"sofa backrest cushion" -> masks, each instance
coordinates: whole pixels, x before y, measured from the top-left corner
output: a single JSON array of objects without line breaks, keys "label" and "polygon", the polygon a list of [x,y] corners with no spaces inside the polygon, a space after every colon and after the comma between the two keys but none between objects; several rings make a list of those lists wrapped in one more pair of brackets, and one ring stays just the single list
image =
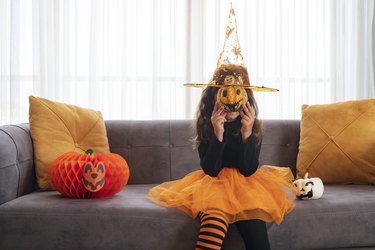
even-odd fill
[{"label": "sofa backrest cushion", "polygon": [[300,133],[300,120],[263,120],[263,137],[262,144],[259,161],[261,166],[262,164],[286,167],[290,167],[295,177],[296,175],[296,164],[299,145]]},{"label": "sofa backrest cushion", "polygon": [[[200,169],[198,153],[192,146],[192,139],[194,135],[191,120],[162,120],[158,121],[106,121],[107,133],[111,152],[119,154],[127,160],[130,170],[130,175],[129,184],[159,183],[180,178],[190,172]],[[296,158],[298,150],[299,134],[299,121],[291,120],[264,120],[264,133],[260,158],[260,165],[264,164],[271,165],[290,167],[295,175]]]},{"label": "sofa backrest cushion", "polygon": [[[191,140],[194,134],[191,120],[162,120],[160,121],[105,121],[107,132],[111,152],[118,153],[127,160],[130,171],[129,184],[159,183],[177,179],[195,170],[200,169],[198,153],[193,149]],[[0,126],[0,204],[36,190],[32,139],[30,135],[28,124]],[[290,167],[295,175],[296,158],[298,150],[300,122],[295,120],[264,120],[264,133],[260,158],[260,165],[264,164],[271,165]]]},{"label": "sofa backrest cushion", "polygon": [[20,124],[16,125],[8,125],[0,127],[0,205],[13,199],[31,192],[36,188],[35,180],[35,174],[33,160],[33,147],[31,138],[29,132],[29,128],[28,124]]}]

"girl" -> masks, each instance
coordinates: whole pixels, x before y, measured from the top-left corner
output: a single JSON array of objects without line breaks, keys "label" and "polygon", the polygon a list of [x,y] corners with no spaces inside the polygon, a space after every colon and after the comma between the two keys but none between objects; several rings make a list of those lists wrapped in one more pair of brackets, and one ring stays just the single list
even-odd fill
[{"label": "girl", "polygon": [[[265,221],[274,221],[279,224],[285,215],[293,209],[296,191],[291,182],[293,176],[289,168],[263,166],[258,169],[258,161],[261,145],[261,122],[257,119],[258,107],[251,89],[246,89],[249,102],[243,105],[239,112],[228,112],[216,101],[217,87],[208,87],[203,91],[196,117],[196,130],[197,134],[195,141],[199,153],[201,169],[192,173],[179,180],[164,183],[151,189],[148,196],[151,200],[160,205],[177,207],[195,219],[197,215],[202,223],[195,249],[220,249],[227,232],[229,224],[235,223],[244,241],[246,249],[270,249]],[[215,72],[212,80],[215,84],[224,85],[224,80],[229,76],[238,84],[250,86],[249,79],[246,68],[238,65],[228,64],[218,68]]]}]

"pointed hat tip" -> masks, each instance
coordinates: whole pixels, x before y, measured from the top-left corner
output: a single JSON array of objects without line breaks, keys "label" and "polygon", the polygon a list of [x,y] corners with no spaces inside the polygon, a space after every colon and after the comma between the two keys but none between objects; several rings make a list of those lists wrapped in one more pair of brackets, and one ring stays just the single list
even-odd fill
[{"label": "pointed hat tip", "polygon": [[220,65],[225,64],[234,64],[244,66],[243,58],[241,48],[239,41],[237,29],[237,23],[235,13],[233,8],[232,3],[231,3],[225,35],[224,44],[221,52],[220,52],[216,67],[218,68]]}]

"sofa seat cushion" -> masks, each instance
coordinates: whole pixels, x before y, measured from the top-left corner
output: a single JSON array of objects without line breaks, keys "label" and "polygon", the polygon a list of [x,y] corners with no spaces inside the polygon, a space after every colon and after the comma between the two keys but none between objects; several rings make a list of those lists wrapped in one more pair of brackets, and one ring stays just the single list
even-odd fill
[{"label": "sofa seat cushion", "polygon": [[[198,233],[199,227],[198,223],[176,209],[159,207],[146,199],[147,191],[154,185],[128,185],[124,190],[112,197],[97,199],[76,199],[66,198],[54,191],[35,192],[15,199],[0,206],[0,234],[2,239],[0,243],[0,250],[13,249],[130,249],[154,249],[154,245],[159,249],[194,249],[195,239]],[[179,246],[171,248],[169,246]]]},{"label": "sofa seat cushion", "polygon": [[[146,197],[147,192],[153,185],[128,185],[124,190],[112,197],[100,199],[73,199],[65,198],[55,191],[41,192],[35,192],[10,201],[0,206],[0,234],[2,239],[0,243],[0,249],[141,249],[194,249],[196,239],[199,229],[199,223],[197,219],[193,220],[185,214],[174,208],[167,208],[158,206],[149,201]],[[373,235],[375,228],[375,198],[374,194],[375,186],[360,186],[356,185],[338,186],[327,185],[323,196],[320,200],[297,201],[295,211],[288,215],[280,226],[273,223],[268,224],[269,236],[272,249],[306,249],[306,245],[313,249],[333,248],[346,247],[375,246],[375,239]],[[223,249],[244,249],[243,245],[236,227],[232,225],[225,241]]]},{"label": "sofa seat cushion", "polygon": [[269,234],[272,239],[274,249],[328,249],[355,248],[371,246],[375,247],[375,239],[374,235],[375,229],[375,186],[371,185],[335,185],[325,185],[324,194],[320,199],[314,200],[297,200],[295,209],[289,216],[288,215],[278,228],[275,224],[270,225]]}]

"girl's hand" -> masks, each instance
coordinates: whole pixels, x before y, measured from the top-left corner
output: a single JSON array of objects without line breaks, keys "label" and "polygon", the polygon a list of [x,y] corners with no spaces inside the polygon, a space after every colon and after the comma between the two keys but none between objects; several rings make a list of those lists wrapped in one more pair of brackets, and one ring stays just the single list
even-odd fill
[{"label": "girl's hand", "polygon": [[211,122],[213,126],[214,132],[218,140],[221,142],[223,141],[224,128],[224,124],[226,121],[224,109],[224,107],[217,102],[216,102],[213,110],[211,118]]},{"label": "girl's hand", "polygon": [[241,126],[242,141],[244,142],[251,136],[253,127],[255,120],[255,112],[253,108],[251,106],[249,102],[245,103],[247,104],[243,104],[243,108],[239,113],[242,119],[241,118],[242,128]]}]

